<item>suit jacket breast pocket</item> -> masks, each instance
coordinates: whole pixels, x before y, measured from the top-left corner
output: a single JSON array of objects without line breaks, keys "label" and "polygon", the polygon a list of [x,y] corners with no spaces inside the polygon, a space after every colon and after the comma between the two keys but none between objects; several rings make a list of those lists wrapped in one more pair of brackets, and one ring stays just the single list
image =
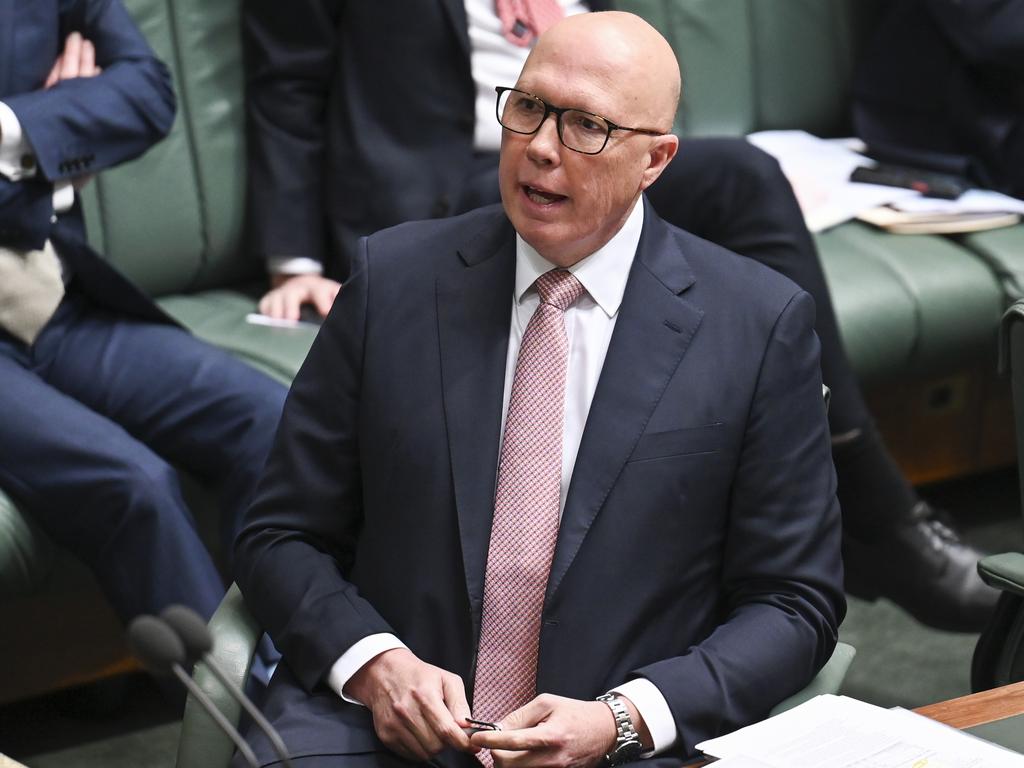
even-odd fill
[{"label": "suit jacket breast pocket", "polygon": [[696,427],[643,434],[629,459],[629,463],[682,456],[715,453],[722,449],[726,435],[725,423],[717,422],[712,424]]}]

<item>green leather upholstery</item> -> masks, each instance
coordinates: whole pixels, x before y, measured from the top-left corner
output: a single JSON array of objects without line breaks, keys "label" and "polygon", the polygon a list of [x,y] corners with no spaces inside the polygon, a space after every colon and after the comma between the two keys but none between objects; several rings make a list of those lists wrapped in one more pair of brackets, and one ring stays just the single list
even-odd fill
[{"label": "green leather upholstery", "polygon": [[863,382],[949,372],[968,360],[993,357],[995,349],[996,331],[1005,302],[999,281],[981,260],[949,239],[935,236],[890,235],[860,222],[851,222],[815,235],[844,342],[852,364]]},{"label": "green leather upholstery", "polygon": [[1024,553],[1016,552],[1008,552],[985,557],[979,563],[979,572],[986,584],[1003,591],[1024,597]]},{"label": "green leather upholstery", "polygon": [[54,555],[53,548],[48,539],[26,518],[17,512],[17,508],[7,495],[0,489],[0,599],[30,593],[40,589],[51,569]]},{"label": "green leather upholstery", "polygon": [[[992,617],[977,643],[972,660],[971,680],[972,690],[979,691],[1024,680],[1024,554],[1017,551],[987,556],[979,562],[978,571],[984,581],[1002,592]],[[1014,303],[1004,314],[1001,327],[1000,350],[1001,368],[1009,372],[1013,397],[1015,428],[1018,446],[1024,445],[1024,299]],[[1024,452],[1018,451],[1018,467],[1020,479],[1024,484]]]},{"label": "green leather upholstery", "polygon": [[[244,686],[261,631],[248,609],[237,586],[232,585],[208,625],[215,640],[211,654],[228,677],[240,687]],[[220,730],[193,697],[188,696],[183,718],[176,764],[177,768],[211,768],[215,766],[227,766],[234,749],[232,742]],[[198,663],[192,678],[212,700],[230,722],[237,726],[241,715],[241,707],[204,663]]]},{"label": "green leather upholstery", "polygon": [[800,128],[822,135],[837,135],[847,123],[848,87],[860,41],[875,4],[837,0],[775,0],[770,3],[753,0],[620,0],[619,7],[642,14],[665,34],[679,58],[684,77],[683,96],[678,125],[688,135],[739,135],[772,128]]},{"label": "green leather upholstery", "polygon": [[[237,585],[232,585],[209,624],[214,640],[212,655],[233,682],[241,687],[246,679],[261,631],[245,604]],[[226,768],[233,752],[233,745],[190,695],[183,716],[176,768]],[[807,687],[783,701],[770,712],[775,715],[820,694],[838,692],[856,652],[853,646],[840,642],[827,663]],[[203,663],[197,664],[192,678],[210,697],[231,723],[237,726],[242,709]]]},{"label": "green leather upholstery", "polygon": [[774,707],[770,713],[771,717],[794,707],[818,695],[827,694],[837,694],[840,690],[846,674],[856,654],[856,649],[847,643],[839,642],[833,652],[832,656],[807,687],[789,697]]}]

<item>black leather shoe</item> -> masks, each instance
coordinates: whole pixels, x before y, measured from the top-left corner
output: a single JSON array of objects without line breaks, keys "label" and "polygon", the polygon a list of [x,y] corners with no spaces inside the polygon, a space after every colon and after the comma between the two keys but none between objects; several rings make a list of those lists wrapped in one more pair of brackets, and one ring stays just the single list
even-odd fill
[{"label": "black leather shoe", "polygon": [[844,533],[843,548],[846,592],[854,596],[870,600],[882,597],[890,599],[923,624],[942,630],[965,632],[979,632],[983,630],[994,608],[1000,592],[983,584],[977,572],[977,562],[984,554],[965,543],[936,510],[921,500],[915,505],[907,520],[876,541],[864,542]]}]

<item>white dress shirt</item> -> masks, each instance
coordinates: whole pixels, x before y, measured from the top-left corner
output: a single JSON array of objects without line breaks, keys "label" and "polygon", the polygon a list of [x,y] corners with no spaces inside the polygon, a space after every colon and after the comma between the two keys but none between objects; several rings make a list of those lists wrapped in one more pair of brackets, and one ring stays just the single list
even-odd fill
[{"label": "white dress shirt", "polygon": [[[565,311],[565,323],[569,349],[566,384],[559,511],[563,513],[568,489],[587,418],[600,375],[643,226],[643,205],[641,201],[636,205],[620,231],[601,249],[569,268],[586,290],[579,300]],[[517,235],[515,283],[504,384],[502,428],[503,432],[521,340],[529,321],[540,302],[534,283],[540,275],[556,267]],[[655,754],[672,746],[677,738],[675,723],[664,697],[654,684],[642,677],[617,685],[614,690],[633,702],[652,735]],[[359,703],[343,694],[344,686],[355,672],[380,653],[406,646],[390,632],[367,636],[352,646],[333,664],[328,676],[329,686],[347,701]]]}]

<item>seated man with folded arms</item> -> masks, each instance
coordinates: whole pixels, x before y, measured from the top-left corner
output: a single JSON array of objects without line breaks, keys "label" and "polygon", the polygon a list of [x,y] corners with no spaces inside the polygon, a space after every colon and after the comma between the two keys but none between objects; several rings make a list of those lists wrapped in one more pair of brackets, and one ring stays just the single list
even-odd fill
[{"label": "seated man with folded arms", "polygon": [[220,488],[223,500],[222,545],[229,556],[243,510],[247,507],[277,424],[286,391],[280,384],[185,332],[88,246],[75,190],[92,174],[138,156],[168,132],[176,109],[169,72],[154,55],[119,0],[21,3],[0,18],[0,38],[19,43],[0,48],[0,161],[0,439],[0,486],[58,543],[85,560],[122,621],[181,602],[209,618],[224,593],[223,582],[186,506],[173,464]]},{"label": "seated man with folded arms", "polygon": [[[400,766],[412,761],[448,766],[615,765],[654,752],[676,765],[702,740],[766,716],[771,707],[808,683],[832,652],[844,610],[839,518],[811,297],[786,277],[663,222],[643,195],[677,153],[678,139],[670,133],[681,86],[677,62],[664,38],[636,15],[612,12],[569,17],[543,33],[516,82],[497,88],[498,115],[503,127],[499,176],[502,202],[452,218],[400,225],[364,239],[354,253],[351,273],[295,382],[236,552],[236,576],[248,604],[283,654],[264,706],[299,766]],[[501,731],[467,735],[468,717],[500,723]],[[278,759],[256,732],[255,749],[266,764]]]}]

